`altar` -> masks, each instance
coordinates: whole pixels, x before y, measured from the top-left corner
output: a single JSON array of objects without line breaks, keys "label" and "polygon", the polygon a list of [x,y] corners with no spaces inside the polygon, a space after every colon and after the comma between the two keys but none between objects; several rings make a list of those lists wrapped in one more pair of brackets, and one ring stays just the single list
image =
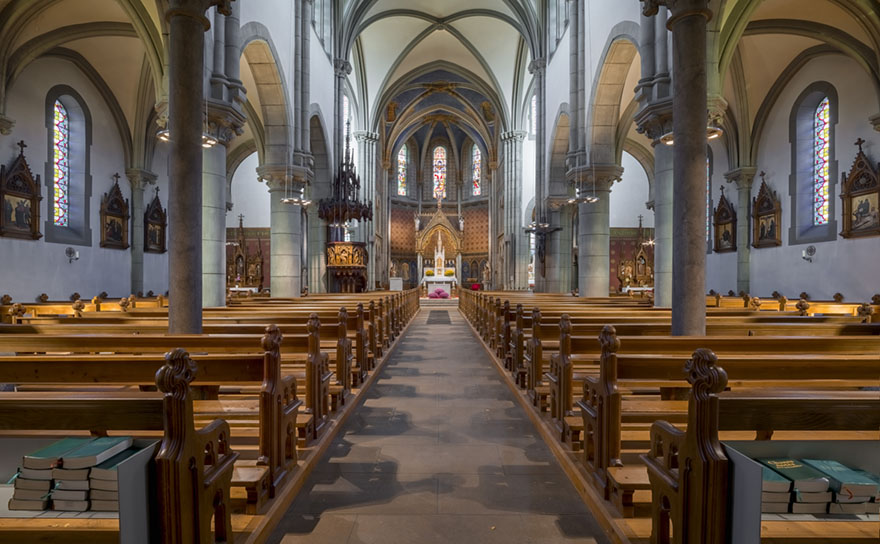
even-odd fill
[{"label": "altar", "polygon": [[426,285],[428,294],[435,292],[438,288],[442,290],[449,296],[452,296],[453,288],[457,283],[457,279],[454,273],[456,268],[446,266],[445,251],[440,231],[437,231],[436,245],[434,251],[433,267],[425,269],[421,283]]}]

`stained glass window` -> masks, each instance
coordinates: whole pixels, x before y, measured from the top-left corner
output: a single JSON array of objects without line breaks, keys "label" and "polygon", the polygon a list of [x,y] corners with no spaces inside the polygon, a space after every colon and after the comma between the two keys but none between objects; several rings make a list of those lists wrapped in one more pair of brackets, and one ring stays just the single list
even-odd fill
[{"label": "stained glass window", "polygon": [[712,215],[711,198],[711,177],[710,160],[707,154],[706,165],[706,236],[707,240],[710,240]]},{"label": "stained glass window", "polygon": [[435,199],[446,198],[447,167],[447,152],[444,146],[438,146],[434,149],[433,156],[433,196]]},{"label": "stained glass window", "polygon": [[819,104],[814,114],[814,124],[813,161],[814,165],[813,178],[813,198],[814,202],[813,225],[823,225],[829,222],[829,163],[830,141],[830,107],[829,100],[826,96]]},{"label": "stained glass window", "polygon": [[481,153],[477,145],[474,145],[472,155],[472,172],[473,188],[472,193],[475,197],[481,195]]},{"label": "stained glass window", "polygon": [[54,184],[54,224],[66,228],[69,224],[69,195],[70,173],[69,160],[70,140],[69,119],[68,112],[61,102],[56,100],[54,105],[53,136],[54,156],[53,154],[54,170],[53,178]]},{"label": "stained glass window", "polygon": [[397,158],[398,168],[398,195],[405,196],[407,193],[407,181],[406,177],[407,173],[407,149],[405,144],[400,150]]}]

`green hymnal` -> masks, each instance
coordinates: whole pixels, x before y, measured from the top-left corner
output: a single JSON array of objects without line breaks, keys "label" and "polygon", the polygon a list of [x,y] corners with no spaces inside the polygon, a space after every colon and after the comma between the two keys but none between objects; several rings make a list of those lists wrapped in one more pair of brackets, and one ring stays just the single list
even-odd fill
[{"label": "green hymnal", "polygon": [[117,480],[117,471],[119,464],[141,450],[141,448],[135,447],[131,447],[117,454],[96,466],[91,469],[90,478],[101,480]]},{"label": "green hymnal", "polygon": [[840,496],[847,497],[876,496],[878,492],[878,484],[873,479],[869,478],[834,460],[827,460],[805,459],[802,461],[828,476],[832,489]]},{"label": "green hymnal", "polygon": [[61,460],[62,467],[67,470],[72,469],[82,469],[92,467],[99,464],[130,447],[132,443],[132,437],[101,437],[94,440],[62,455]]},{"label": "green hymnal", "polygon": [[829,481],[826,475],[812,467],[807,465],[796,459],[784,458],[763,458],[758,461],[774,470],[788,479],[793,483],[794,490],[804,492],[818,492],[827,491],[829,487]]},{"label": "green hymnal", "polygon": [[53,443],[46,447],[31,453],[23,456],[22,463],[22,468],[33,469],[50,469],[57,466],[60,458],[65,454],[83,446],[95,440],[93,437],[69,437]]},{"label": "green hymnal", "polygon": [[790,480],[768,467],[764,466],[762,469],[762,491],[767,492],[790,492],[792,484]]}]

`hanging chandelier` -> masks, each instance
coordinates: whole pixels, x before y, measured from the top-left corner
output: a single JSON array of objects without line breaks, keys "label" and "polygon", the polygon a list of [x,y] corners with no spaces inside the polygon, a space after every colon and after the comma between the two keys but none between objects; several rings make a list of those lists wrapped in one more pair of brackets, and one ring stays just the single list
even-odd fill
[{"label": "hanging chandelier", "polygon": [[350,151],[350,123],[346,123],[345,151],[344,158],[339,172],[334,180],[332,198],[323,199],[319,202],[318,213],[319,217],[328,222],[330,227],[342,227],[353,221],[360,221],[373,220],[373,209],[372,202],[364,203],[359,200],[360,180],[355,171]]}]

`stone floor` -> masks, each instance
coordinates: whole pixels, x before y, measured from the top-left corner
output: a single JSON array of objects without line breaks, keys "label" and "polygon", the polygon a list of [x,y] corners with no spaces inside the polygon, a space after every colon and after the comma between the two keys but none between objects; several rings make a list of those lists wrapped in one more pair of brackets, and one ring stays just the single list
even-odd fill
[{"label": "stone floor", "polygon": [[366,396],[363,406],[357,407],[269,539],[270,543],[314,542],[319,543],[502,543],[538,542],[604,543],[608,541],[545,444],[494,368],[493,363],[455,308],[447,310],[422,309]]}]

